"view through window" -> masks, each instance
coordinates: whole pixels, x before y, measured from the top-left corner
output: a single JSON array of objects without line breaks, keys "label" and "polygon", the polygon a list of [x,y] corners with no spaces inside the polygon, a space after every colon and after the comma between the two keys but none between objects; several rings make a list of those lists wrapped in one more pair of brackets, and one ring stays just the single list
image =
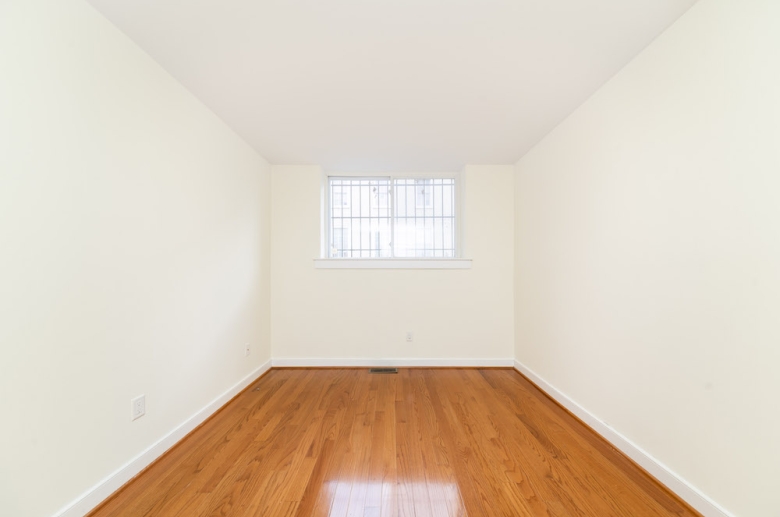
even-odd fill
[{"label": "view through window", "polygon": [[328,198],[329,202],[328,233],[329,257],[334,258],[456,258],[456,183],[454,178],[329,177],[328,182]]}]

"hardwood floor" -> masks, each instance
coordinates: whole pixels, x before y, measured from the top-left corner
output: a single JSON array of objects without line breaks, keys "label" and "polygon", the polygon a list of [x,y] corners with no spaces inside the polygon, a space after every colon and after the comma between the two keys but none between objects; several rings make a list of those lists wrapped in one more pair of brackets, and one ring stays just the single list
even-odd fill
[{"label": "hardwood floor", "polygon": [[91,517],[304,516],[419,517],[470,516],[688,516],[697,515],[512,369],[401,369],[397,375],[368,374],[367,369],[274,369],[92,513]]}]

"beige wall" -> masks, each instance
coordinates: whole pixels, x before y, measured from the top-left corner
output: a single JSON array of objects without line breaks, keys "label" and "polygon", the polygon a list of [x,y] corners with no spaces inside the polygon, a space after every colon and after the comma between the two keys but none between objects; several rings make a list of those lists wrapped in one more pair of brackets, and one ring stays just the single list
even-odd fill
[{"label": "beige wall", "polygon": [[[466,256],[474,260],[471,270],[327,270],[314,268],[314,260],[320,253],[320,204],[322,173],[319,167],[274,166],[272,173],[273,204],[272,213],[272,339],[274,360],[297,359],[511,359],[513,336],[513,168],[509,166],[468,166],[462,174]],[[406,330],[414,331],[414,343],[405,342]]]},{"label": "beige wall", "polygon": [[701,0],[696,6],[517,164],[516,193],[516,356],[521,362],[737,516],[780,516],[780,447],[777,397],[780,392],[780,178],[780,3],[775,0]]},{"label": "beige wall", "polygon": [[[81,0],[27,0],[1,3],[0,10],[0,394],[1,406],[0,514],[17,517],[50,516],[140,453],[269,359],[269,279],[270,179],[267,163],[121,33]],[[130,398],[146,393],[147,415],[131,423]],[[243,356],[246,341],[254,348],[250,357]]]}]

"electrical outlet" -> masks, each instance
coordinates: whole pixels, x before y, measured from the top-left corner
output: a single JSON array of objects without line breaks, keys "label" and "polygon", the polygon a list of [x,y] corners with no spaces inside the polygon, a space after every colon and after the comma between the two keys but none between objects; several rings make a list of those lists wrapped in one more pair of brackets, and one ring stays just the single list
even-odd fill
[{"label": "electrical outlet", "polygon": [[245,346],[245,356],[249,356],[250,354],[250,343],[246,343]]},{"label": "electrical outlet", "polygon": [[145,395],[142,395],[131,400],[131,421],[139,418],[145,414]]},{"label": "electrical outlet", "polygon": [[406,334],[406,342],[413,342],[413,332],[409,331],[407,331]]}]

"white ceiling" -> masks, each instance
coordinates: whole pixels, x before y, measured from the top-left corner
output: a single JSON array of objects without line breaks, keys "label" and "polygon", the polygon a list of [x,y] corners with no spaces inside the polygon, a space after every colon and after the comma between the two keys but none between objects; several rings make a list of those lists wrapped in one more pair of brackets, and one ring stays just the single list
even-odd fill
[{"label": "white ceiling", "polygon": [[88,0],[110,19],[272,163],[319,164],[331,171],[457,171],[466,163],[512,164],[695,2],[690,0]]}]

